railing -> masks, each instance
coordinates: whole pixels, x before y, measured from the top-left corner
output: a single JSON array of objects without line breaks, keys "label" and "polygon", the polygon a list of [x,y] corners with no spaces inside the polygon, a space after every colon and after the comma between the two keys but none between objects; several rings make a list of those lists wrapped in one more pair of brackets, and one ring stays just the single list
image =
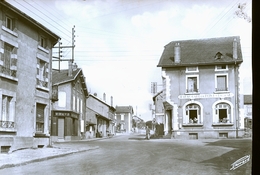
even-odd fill
[{"label": "railing", "polygon": [[199,89],[186,89],[186,93],[198,93],[199,91]]},{"label": "railing", "polygon": [[16,78],[16,70],[11,70],[11,69],[0,65],[0,73],[4,73],[3,74],[11,76]]},{"label": "railing", "polygon": [[37,85],[38,85],[42,87],[48,88],[48,82],[41,80],[37,78]]},{"label": "railing", "polygon": [[216,91],[228,91],[228,88],[226,87],[222,87],[224,88],[216,88]]},{"label": "railing", "polygon": [[14,122],[12,121],[0,121],[0,127],[3,128],[14,128]]}]

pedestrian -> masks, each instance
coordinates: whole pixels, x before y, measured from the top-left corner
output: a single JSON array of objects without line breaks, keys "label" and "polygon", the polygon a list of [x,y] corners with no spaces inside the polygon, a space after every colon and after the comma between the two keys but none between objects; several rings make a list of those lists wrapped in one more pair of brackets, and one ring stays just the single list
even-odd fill
[{"label": "pedestrian", "polygon": [[146,139],[148,139],[149,141],[150,137],[150,130],[148,126],[146,126]]}]

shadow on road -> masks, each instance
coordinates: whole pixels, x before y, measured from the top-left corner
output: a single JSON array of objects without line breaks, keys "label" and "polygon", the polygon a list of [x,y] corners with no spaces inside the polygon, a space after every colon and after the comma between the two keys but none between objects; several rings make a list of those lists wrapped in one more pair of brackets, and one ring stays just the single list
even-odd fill
[{"label": "shadow on road", "polygon": [[[251,174],[251,167],[252,161],[251,163],[252,151],[252,140],[248,139],[234,140],[236,139],[232,140],[226,139],[228,140],[220,140],[215,142],[211,142],[205,145],[206,146],[214,146],[229,147],[234,148],[234,149],[226,153],[212,159],[207,160],[200,162],[210,166],[214,166],[216,169],[224,171],[223,172],[223,174],[228,173],[228,174],[241,175]],[[250,156],[250,160],[246,163],[239,167],[234,170],[229,170],[232,166],[232,164],[241,158],[248,155]]]}]

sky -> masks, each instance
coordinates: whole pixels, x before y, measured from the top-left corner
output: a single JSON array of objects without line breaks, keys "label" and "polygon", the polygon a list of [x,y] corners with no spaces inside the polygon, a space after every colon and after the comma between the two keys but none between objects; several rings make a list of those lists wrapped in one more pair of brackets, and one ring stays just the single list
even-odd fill
[{"label": "sky", "polygon": [[[103,99],[103,93],[106,93],[106,103],[111,104],[110,97],[113,96],[113,105],[122,106],[129,105],[133,107],[134,113],[146,121],[152,119],[152,112],[149,107],[153,103],[152,98],[155,95],[151,93],[151,82],[157,82],[159,92],[162,88],[161,69],[157,65],[165,45],[174,40],[180,40],[210,38],[230,36],[240,36],[241,40],[243,59],[244,61],[240,67],[241,85],[241,93],[246,94],[252,94],[252,68],[251,63],[252,23],[234,13],[239,10],[238,5],[246,3],[242,11],[251,17],[252,11],[252,4],[251,0],[141,0],[22,0],[6,0],[10,3],[48,28],[61,37],[62,46],[72,46],[72,29],[74,26],[75,32],[75,38],[74,61],[83,71],[86,78],[88,91],[93,94],[96,93],[99,98]],[[64,59],[71,59],[73,50],[68,48],[61,51]],[[65,61],[61,62],[61,69],[68,69],[68,63]],[[57,62],[53,62],[53,68],[58,68]],[[53,56],[57,56],[57,50],[53,49]]]}]

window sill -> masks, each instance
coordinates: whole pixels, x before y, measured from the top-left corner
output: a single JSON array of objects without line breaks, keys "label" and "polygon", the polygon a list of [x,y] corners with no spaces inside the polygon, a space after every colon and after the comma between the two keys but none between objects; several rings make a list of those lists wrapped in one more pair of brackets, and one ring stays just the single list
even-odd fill
[{"label": "window sill", "polygon": [[38,44],[38,49],[41,50],[46,53],[49,54],[49,50],[46,49],[39,45]]},{"label": "window sill", "polygon": [[182,126],[187,127],[200,127],[204,125],[201,123],[196,124],[198,123],[189,123],[187,124],[182,124]]},{"label": "window sill", "polygon": [[213,123],[212,126],[233,126],[235,124],[231,123]]},{"label": "window sill", "polygon": [[46,88],[39,85],[37,85],[36,88],[44,91],[49,92],[49,88]]},{"label": "window sill", "polygon": [[0,132],[15,132],[13,133],[17,132],[17,129],[13,128],[1,128],[0,126]]},{"label": "window sill", "polygon": [[216,91],[213,93],[217,94],[226,93],[230,93],[230,91]]},{"label": "window sill", "polygon": [[18,78],[13,77],[2,73],[0,73],[0,77],[1,77],[11,80],[18,82]]},{"label": "window sill", "polygon": [[2,29],[12,35],[16,37],[18,37],[18,34],[15,32],[9,29],[4,26],[2,26]]},{"label": "window sill", "polygon": [[199,95],[201,93],[199,92],[187,92],[183,94],[187,95]]},{"label": "window sill", "polygon": [[49,135],[42,133],[35,133],[34,137],[48,138],[49,138]]}]

